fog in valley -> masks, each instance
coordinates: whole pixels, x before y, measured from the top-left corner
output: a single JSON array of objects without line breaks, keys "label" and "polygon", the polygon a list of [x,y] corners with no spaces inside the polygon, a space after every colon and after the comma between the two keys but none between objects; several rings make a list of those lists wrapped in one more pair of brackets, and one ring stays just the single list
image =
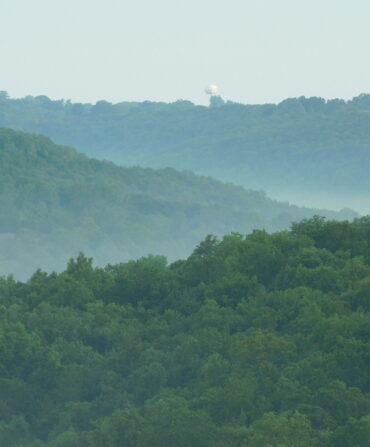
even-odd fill
[{"label": "fog in valley", "polygon": [[201,0],[104,0],[0,0],[0,447],[369,447],[370,431],[370,61],[368,55],[370,2],[366,0]]}]

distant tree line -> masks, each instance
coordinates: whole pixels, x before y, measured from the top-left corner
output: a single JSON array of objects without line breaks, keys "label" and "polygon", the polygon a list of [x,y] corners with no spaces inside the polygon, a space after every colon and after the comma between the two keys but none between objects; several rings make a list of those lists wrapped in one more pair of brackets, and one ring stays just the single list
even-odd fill
[{"label": "distant tree line", "polygon": [[307,98],[303,97],[286,99],[278,104],[246,105],[226,101],[217,107],[197,106],[188,101],[181,100],[170,104],[158,102],[122,102],[115,104],[102,100],[94,104],[73,103],[68,100],[52,100],[45,96],[10,99],[4,91],[0,96],[0,126],[39,133],[53,138],[57,143],[70,145],[91,156],[116,162],[125,165],[138,165],[157,168],[170,166],[179,169],[188,169],[225,180],[236,182],[250,188],[277,191],[291,191],[304,192],[309,188],[311,194],[327,193],[368,196],[370,189],[370,182],[368,174],[370,163],[370,95],[362,94],[348,101],[338,99],[326,100],[317,97]]}]

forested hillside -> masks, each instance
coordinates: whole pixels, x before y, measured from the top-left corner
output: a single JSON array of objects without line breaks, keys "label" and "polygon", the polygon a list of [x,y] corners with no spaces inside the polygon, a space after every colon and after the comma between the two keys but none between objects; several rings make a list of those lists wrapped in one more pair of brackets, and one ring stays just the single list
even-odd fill
[{"label": "forested hillside", "polygon": [[[188,255],[194,246],[210,232],[220,235],[235,231],[247,233],[257,227],[273,231],[289,227],[291,222],[319,212],[269,200],[264,193],[224,184],[211,178],[198,177],[188,172],[181,173],[172,169],[159,170],[117,167],[111,163],[89,159],[70,148],[55,145],[47,138],[0,128],[0,274],[14,273],[18,277],[24,278],[39,267],[49,270],[63,268],[68,259],[82,250],[95,257],[100,265],[139,257],[149,253],[163,254],[173,260]],[[355,215],[349,211],[341,213],[321,212],[329,217],[344,218]]]},{"label": "forested hillside", "polygon": [[370,336],[370,218],[360,218],[353,223],[329,221],[316,217],[294,225],[291,230],[270,235],[263,231],[256,231],[246,237],[234,233],[219,241],[210,236],[198,245],[189,258],[167,266],[163,258],[153,256],[104,268],[94,268],[91,260],[82,255],[70,260],[64,273],[48,274],[38,270],[27,283],[2,278],[0,285],[0,447],[353,447],[368,447],[370,437]]},{"label": "forested hillside", "polygon": [[125,165],[137,165],[157,168],[170,166],[180,169],[187,169],[243,185],[248,188],[261,189],[278,197],[297,200],[301,203],[320,203],[329,209],[333,204],[343,207],[357,205],[362,213],[370,213],[368,198],[370,189],[370,95],[361,95],[350,101],[307,98],[287,99],[279,104],[245,105],[227,102],[219,107],[208,107],[196,106],[187,101],[179,101],[171,104],[146,102],[142,103],[123,102],[116,104],[100,101],[93,105],[51,100],[45,96],[9,99],[4,92],[0,101],[0,126],[39,133],[53,138],[57,143],[70,145],[87,154],[102,159],[106,159]]}]

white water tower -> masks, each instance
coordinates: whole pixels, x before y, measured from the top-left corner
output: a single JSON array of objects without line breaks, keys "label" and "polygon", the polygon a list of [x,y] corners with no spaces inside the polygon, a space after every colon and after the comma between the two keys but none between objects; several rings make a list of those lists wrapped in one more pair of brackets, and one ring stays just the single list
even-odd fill
[{"label": "white water tower", "polygon": [[215,96],[219,94],[219,89],[217,85],[211,84],[212,85],[208,85],[205,89],[205,92],[206,94],[211,96]]}]

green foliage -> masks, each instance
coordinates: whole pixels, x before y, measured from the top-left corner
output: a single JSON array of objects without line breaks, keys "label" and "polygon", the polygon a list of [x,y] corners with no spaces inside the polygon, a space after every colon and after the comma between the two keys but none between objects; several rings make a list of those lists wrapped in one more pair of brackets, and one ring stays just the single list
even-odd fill
[{"label": "green foliage", "polygon": [[163,257],[154,256],[96,269],[91,260],[81,253],[67,263],[67,269],[60,274],[37,271],[25,284],[6,277],[0,280],[0,447],[11,447],[231,447],[366,447],[369,439],[370,389],[369,335],[370,267],[368,252],[369,219],[357,219],[353,223],[328,221],[316,217],[293,225],[293,230],[270,234],[259,231],[246,236],[232,234],[220,240],[210,236],[198,245],[188,259],[168,265]]},{"label": "green foliage", "polygon": [[191,410],[188,403],[184,398],[178,397],[172,397],[168,398],[160,398],[153,402],[149,401],[145,409],[146,423],[143,428],[140,436],[138,445],[145,446],[160,447],[164,446],[173,447],[186,447],[190,445],[200,447],[210,447],[214,445],[217,435],[216,428],[208,414],[201,410]]},{"label": "green foliage", "polygon": [[[245,105],[229,102],[224,103],[221,97],[212,97],[211,107],[196,106],[188,101],[178,101],[171,104],[147,102],[124,102],[113,104],[103,100],[93,104],[74,104],[69,101],[53,101],[44,96],[10,99],[4,91],[0,97],[0,126],[20,129],[49,136],[60,144],[69,145],[88,155],[101,159],[107,159],[126,166],[144,166],[158,168],[165,166],[189,170],[258,189],[272,191],[278,196],[336,196],[340,193],[350,198],[367,200],[370,189],[370,178],[368,174],[370,155],[368,148],[370,133],[368,124],[370,112],[370,95],[361,95],[349,101],[335,99],[326,101],[321,98],[289,98],[279,104]],[[277,219],[289,224],[283,211]]]},{"label": "green foliage", "polygon": [[359,419],[356,419],[351,417],[344,426],[338,428],[335,432],[331,440],[330,447],[366,447],[368,444],[370,436],[370,414]]},{"label": "green foliage", "polygon": [[249,437],[247,445],[249,447],[294,447],[298,446],[305,447],[315,447],[315,442],[313,432],[308,418],[296,412],[290,417],[282,415],[276,415],[273,413],[266,413],[263,417],[252,424],[249,430]]},{"label": "green foliage", "polygon": [[[19,278],[26,278],[38,268],[46,270],[61,270],[69,258],[81,251],[92,254],[99,264],[115,263],[157,253],[173,259],[189,255],[192,248],[210,232],[220,236],[231,231],[239,231],[245,234],[257,227],[273,231],[288,227],[291,221],[311,216],[316,211],[273,201],[261,192],[248,190],[208,178],[199,177],[189,172],[178,172],[172,169],[157,170],[137,168],[120,168],[110,163],[89,159],[69,148],[54,145],[48,138],[4,129],[0,129],[0,246],[0,275],[14,274]],[[69,269],[76,270],[72,280],[63,278],[66,295],[71,295],[69,288],[75,288],[81,305],[91,300],[80,279],[88,280],[90,266],[88,260],[78,259],[76,265],[70,265]],[[154,261],[152,266],[142,264],[130,267],[132,272],[121,273],[123,277],[131,275],[134,269],[156,269]],[[351,213],[347,214],[323,212],[330,217],[354,217]],[[280,222],[281,212],[287,216],[284,222]],[[77,283],[81,284],[77,293]]]}]

